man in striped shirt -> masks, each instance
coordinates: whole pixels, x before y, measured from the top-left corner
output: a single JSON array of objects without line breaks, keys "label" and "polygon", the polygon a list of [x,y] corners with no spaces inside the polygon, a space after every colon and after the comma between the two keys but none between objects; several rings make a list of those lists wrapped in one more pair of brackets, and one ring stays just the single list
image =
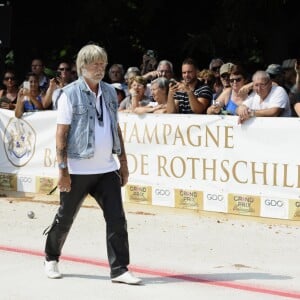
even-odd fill
[{"label": "man in striped shirt", "polygon": [[188,58],[183,61],[182,66],[182,82],[177,82],[171,81],[170,86],[168,97],[167,108],[167,113],[177,113],[190,114],[194,113],[199,114],[206,114],[206,111],[210,104],[213,96],[213,92],[211,88],[203,83],[197,78],[198,68],[196,63],[192,58]]}]

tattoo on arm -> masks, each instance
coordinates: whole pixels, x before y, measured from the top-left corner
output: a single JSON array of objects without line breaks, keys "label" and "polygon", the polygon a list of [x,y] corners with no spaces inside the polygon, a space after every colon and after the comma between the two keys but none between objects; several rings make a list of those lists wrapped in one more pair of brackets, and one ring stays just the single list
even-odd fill
[{"label": "tattoo on arm", "polygon": [[56,147],[57,161],[60,162],[66,162],[67,160],[67,140],[69,131],[69,127],[68,126],[64,126],[62,127],[58,127],[56,135]]}]

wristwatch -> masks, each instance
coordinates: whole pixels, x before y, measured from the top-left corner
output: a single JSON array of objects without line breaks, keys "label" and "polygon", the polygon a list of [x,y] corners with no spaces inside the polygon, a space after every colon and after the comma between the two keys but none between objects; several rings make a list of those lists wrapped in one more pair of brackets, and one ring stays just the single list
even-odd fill
[{"label": "wristwatch", "polygon": [[58,168],[61,169],[66,169],[67,168],[67,164],[64,162],[62,162],[58,164]]}]

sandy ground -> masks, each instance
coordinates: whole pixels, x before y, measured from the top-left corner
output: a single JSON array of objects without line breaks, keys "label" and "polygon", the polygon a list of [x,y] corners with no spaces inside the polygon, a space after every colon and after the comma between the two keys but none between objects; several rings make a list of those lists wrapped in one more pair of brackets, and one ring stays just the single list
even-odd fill
[{"label": "sandy ground", "polygon": [[[2,194],[0,201],[0,230],[1,300],[23,299],[79,299],[190,299],[241,299],[245,300],[260,299],[300,299],[300,270],[299,265],[300,243],[300,222],[232,216],[223,214],[200,213],[195,211],[124,203],[127,216],[130,245],[131,261],[130,269],[145,282],[142,286],[131,286],[111,283],[107,263],[105,240],[105,225],[101,211],[91,199],[86,200],[75,221],[63,250],[63,256],[60,263],[60,269],[64,276],[63,280],[51,280],[45,277],[43,270],[43,252],[45,237],[42,232],[51,223],[57,208],[57,197],[6,197]],[[30,219],[27,215],[28,211],[34,211],[35,217]]]}]

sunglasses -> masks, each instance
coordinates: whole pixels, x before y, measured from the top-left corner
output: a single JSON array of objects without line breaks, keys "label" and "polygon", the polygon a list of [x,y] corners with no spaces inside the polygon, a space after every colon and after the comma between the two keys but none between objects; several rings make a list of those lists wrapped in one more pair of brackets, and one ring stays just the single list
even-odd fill
[{"label": "sunglasses", "polygon": [[226,79],[230,78],[229,77],[229,74],[227,73],[223,73],[221,76],[221,78]]},{"label": "sunglasses", "polygon": [[8,81],[9,80],[15,80],[15,77],[4,77],[4,80]]},{"label": "sunglasses", "polygon": [[243,79],[242,77],[238,77],[236,78],[232,78],[230,79],[230,83],[239,82]]},{"label": "sunglasses", "polygon": [[220,70],[220,66],[215,66],[217,67],[212,67],[212,71],[216,72]]},{"label": "sunglasses", "polygon": [[68,68],[58,68],[59,71],[70,71],[72,69]]}]

